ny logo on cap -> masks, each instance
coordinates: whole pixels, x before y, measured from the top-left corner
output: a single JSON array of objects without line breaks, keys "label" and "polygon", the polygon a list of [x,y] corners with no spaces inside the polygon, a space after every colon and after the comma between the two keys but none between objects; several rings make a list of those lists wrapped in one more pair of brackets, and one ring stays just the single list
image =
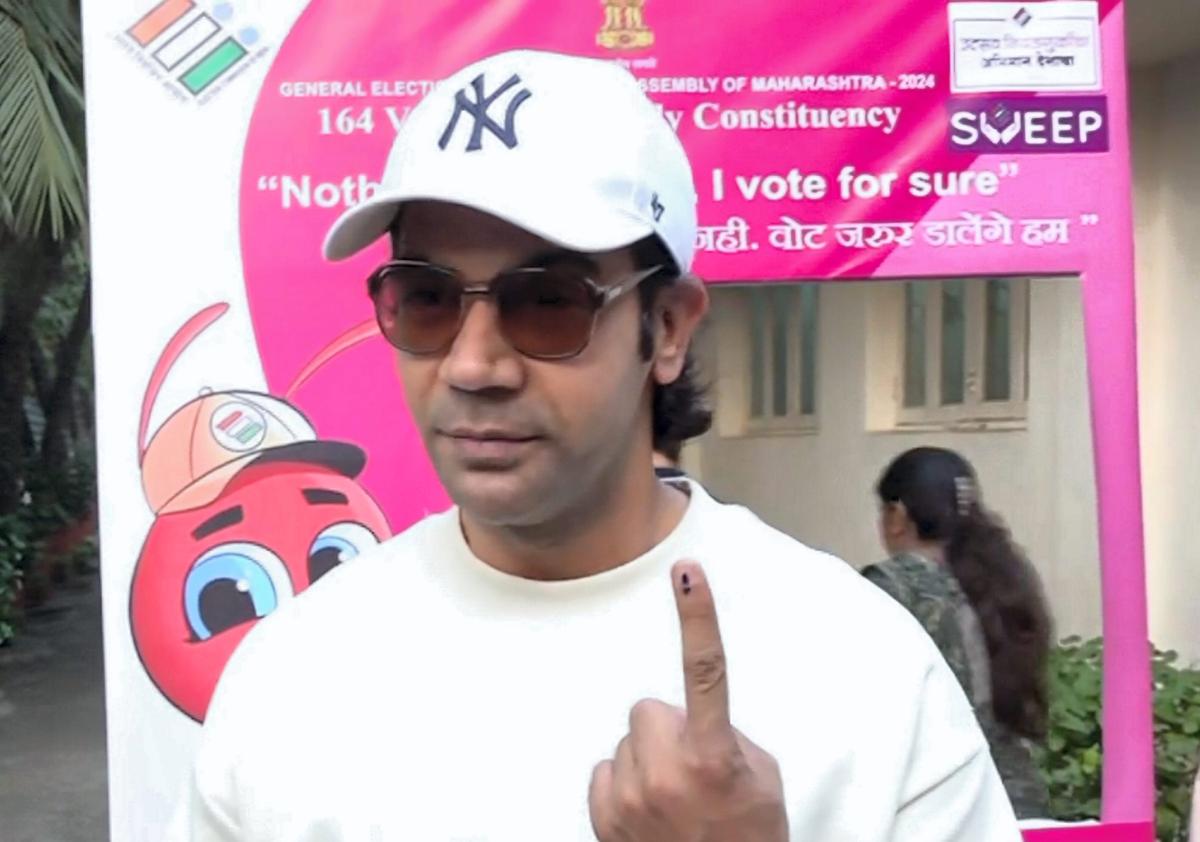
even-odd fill
[{"label": "ny logo on cap", "polygon": [[495,136],[509,149],[515,148],[518,142],[515,131],[514,121],[517,109],[533,95],[528,89],[523,88],[512,97],[505,112],[503,126],[496,122],[487,111],[506,92],[522,80],[515,74],[489,95],[485,95],[483,74],[471,81],[474,100],[469,99],[467,89],[460,89],[456,94],[454,111],[439,141],[439,148],[445,150],[454,133],[460,116],[465,112],[475,119],[466,152],[481,150],[483,133],[485,129]]}]

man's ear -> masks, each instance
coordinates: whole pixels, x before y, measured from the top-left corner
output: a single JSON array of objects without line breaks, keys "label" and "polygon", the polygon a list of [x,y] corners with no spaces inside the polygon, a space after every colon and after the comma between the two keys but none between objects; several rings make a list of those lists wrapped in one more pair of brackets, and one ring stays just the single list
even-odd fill
[{"label": "man's ear", "polygon": [[662,288],[658,294],[651,316],[655,335],[655,347],[652,365],[655,381],[661,385],[672,383],[680,376],[687,357],[687,353],[696,331],[709,308],[709,295],[703,283],[695,276],[684,276],[674,283]]}]

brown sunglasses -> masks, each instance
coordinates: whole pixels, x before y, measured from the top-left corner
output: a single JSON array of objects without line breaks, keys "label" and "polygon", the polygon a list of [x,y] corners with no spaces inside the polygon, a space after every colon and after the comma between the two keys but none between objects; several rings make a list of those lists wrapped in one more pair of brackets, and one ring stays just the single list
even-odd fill
[{"label": "brown sunglasses", "polygon": [[456,270],[419,260],[397,258],[382,265],[368,278],[368,291],[374,303],[378,323],[383,336],[397,349],[413,355],[433,355],[449,349],[465,321],[468,297],[491,297],[496,304],[500,334],[511,347],[523,355],[540,360],[561,360],[579,355],[590,342],[599,312],[663,268],[659,265],[639,272],[612,286],[601,286],[588,276],[589,268],[572,262],[509,270],[496,275],[488,284],[468,285]]}]

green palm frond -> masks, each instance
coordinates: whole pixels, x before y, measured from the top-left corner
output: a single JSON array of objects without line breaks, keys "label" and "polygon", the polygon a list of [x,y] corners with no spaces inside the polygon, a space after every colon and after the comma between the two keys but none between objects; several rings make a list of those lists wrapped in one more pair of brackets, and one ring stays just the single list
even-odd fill
[{"label": "green palm frond", "polygon": [[80,42],[77,22],[68,4],[59,0],[0,0],[0,223],[21,238],[38,237],[45,231],[58,241],[83,228],[85,223],[86,190],[83,161],[82,118],[83,104]]}]

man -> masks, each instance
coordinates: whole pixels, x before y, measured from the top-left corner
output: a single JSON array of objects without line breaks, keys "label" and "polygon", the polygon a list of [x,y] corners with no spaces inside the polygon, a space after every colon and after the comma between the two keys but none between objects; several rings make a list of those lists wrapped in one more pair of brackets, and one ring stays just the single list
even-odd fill
[{"label": "man", "polygon": [[456,73],[415,108],[397,136],[377,196],[339,219],[325,243],[328,257],[343,258],[390,232],[394,257],[368,281],[384,336],[395,346],[407,401],[455,509],[429,519],[342,568],[257,626],[234,655],[213,700],[183,821],[193,840],[479,840],[756,842],[866,840],[1018,840],[1016,825],[970,707],[927,636],[905,612],[837,560],[803,547],[737,507],[717,505],[698,484],[660,483],[648,469],[655,440],[697,436],[710,421],[686,372],[690,337],[708,305],[704,287],[689,276],[696,225],[693,179],[680,142],[628,73],[607,62],[525,51],[496,55]]},{"label": "man", "polygon": [[675,481],[687,477],[686,473],[681,466],[682,442],[677,440],[665,440],[656,444],[652,456],[655,475],[661,480]]}]

